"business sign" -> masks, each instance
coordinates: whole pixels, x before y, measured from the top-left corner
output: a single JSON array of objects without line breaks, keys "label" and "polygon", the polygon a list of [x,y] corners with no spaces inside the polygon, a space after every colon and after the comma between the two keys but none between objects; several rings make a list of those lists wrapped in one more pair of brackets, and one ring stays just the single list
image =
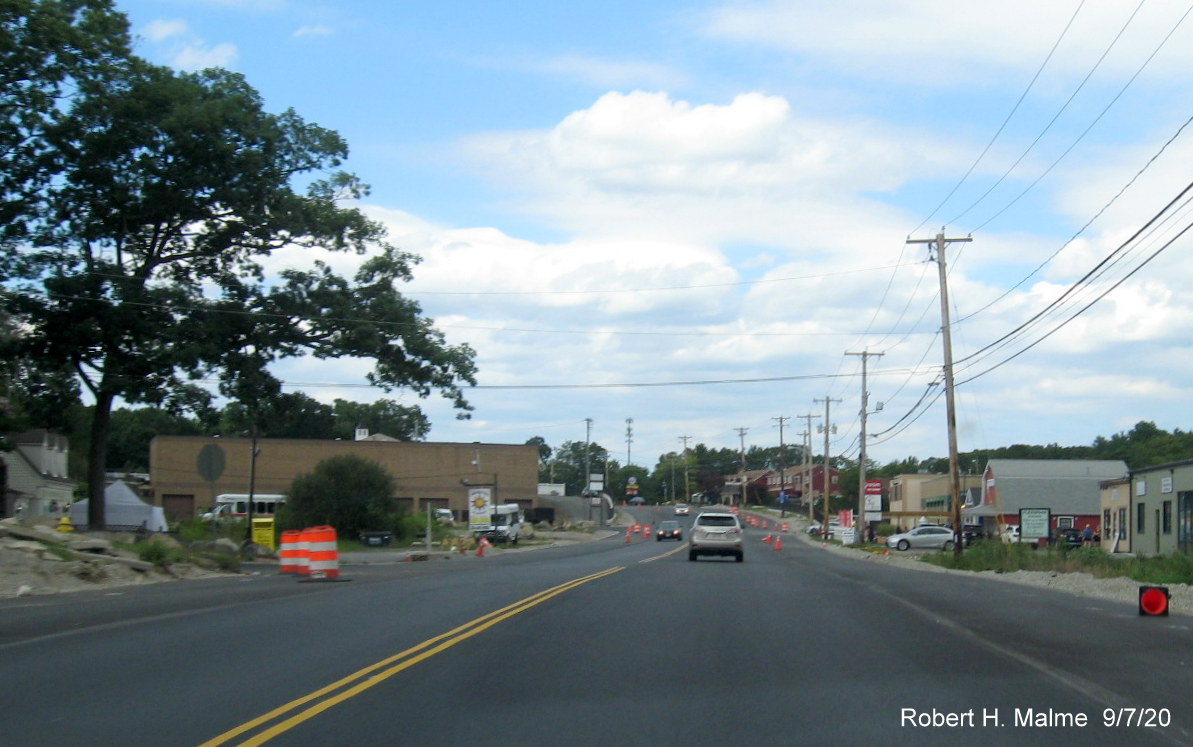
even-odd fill
[{"label": "business sign", "polygon": [[1051,533],[1051,519],[1050,508],[1040,508],[1028,509],[1019,509],[1020,540],[1030,540],[1047,539]]},{"label": "business sign", "polygon": [[470,531],[485,531],[491,529],[492,507],[492,489],[488,487],[477,487],[468,489],[469,525]]},{"label": "business sign", "polygon": [[882,508],[882,480],[867,480],[864,487],[864,499],[865,519],[867,522],[880,521],[882,518],[881,512]]}]

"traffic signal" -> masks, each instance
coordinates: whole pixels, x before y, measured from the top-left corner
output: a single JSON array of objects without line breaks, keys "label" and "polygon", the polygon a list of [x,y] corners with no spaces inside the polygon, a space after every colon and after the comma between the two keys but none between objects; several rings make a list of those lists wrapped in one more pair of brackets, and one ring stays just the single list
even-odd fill
[{"label": "traffic signal", "polygon": [[1170,595],[1168,587],[1156,586],[1140,586],[1138,606],[1140,616],[1168,616]]}]

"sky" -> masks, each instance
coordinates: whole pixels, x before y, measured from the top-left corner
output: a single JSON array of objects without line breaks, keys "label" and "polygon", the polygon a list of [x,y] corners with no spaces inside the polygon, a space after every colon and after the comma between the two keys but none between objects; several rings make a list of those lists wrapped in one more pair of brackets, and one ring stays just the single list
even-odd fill
[{"label": "sky", "polygon": [[[940,275],[933,239],[945,236],[946,281],[959,451],[1023,444],[1088,445],[1149,420],[1166,430],[1193,428],[1193,312],[1189,187],[1193,165],[1193,20],[1186,2],[878,0],[668,0],[596,3],[452,0],[383,3],[342,0],[117,0],[131,23],[140,56],[183,71],[218,66],[242,73],[274,113],[289,109],[344,136],[352,151],[346,167],[373,188],[358,206],[388,227],[390,242],[422,258],[405,288],[451,343],[475,348],[479,387],[468,390],[472,418],[459,421],[447,400],[367,388],[368,361],[290,361],[274,370],[287,386],[322,401],[390,399],[421,406],[434,424],[427,440],[501,443],[595,441],[618,460],[652,468],[662,454],[698,444],[733,449],[809,443],[836,456],[859,458],[865,388],[866,456],[877,462],[948,456]],[[270,267],[310,266],[312,254],[283,250]],[[359,258],[331,257],[347,273]]]}]

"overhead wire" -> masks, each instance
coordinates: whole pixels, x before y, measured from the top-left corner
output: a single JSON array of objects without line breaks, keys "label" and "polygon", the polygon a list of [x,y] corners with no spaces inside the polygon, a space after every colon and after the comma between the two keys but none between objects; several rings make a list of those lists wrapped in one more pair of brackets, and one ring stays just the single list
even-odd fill
[{"label": "overhead wire", "polygon": [[968,207],[948,223],[955,224],[994,191],[1026,157],[1058,120],[1099,68],[1109,54],[1117,44],[1147,0],[1141,0],[1090,70],[1036,137],[1002,175]]},{"label": "overhead wire", "polygon": [[1004,346],[1044,318],[1052,311],[1061,307],[1062,302],[1072,297],[1092,279],[1097,277],[1105,268],[1112,267],[1123,257],[1128,255],[1132,248],[1143,235],[1154,227],[1160,227],[1175,217],[1176,211],[1170,212],[1174,206],[1183,202],[1186,208],[1190,203],[1190,193],[1193,189],[1193,182],[1190,182],[1160,210],[1110,253],[1044,308],[1012,330],[980,349],[957,360],[957,364],[981,358]]},{"label": "overhead wire", "polygon": [[1175,33],[1193,11],[1193,5],[1191,5],[1152,52],[1086,128],[1078,136],[1042,173],[1008,203],[976,227],[973,232],[979,231],[1002,215],[1038,184],[1064,159],[1068,156],[1071,152],[1102,119],[1119,100]]}]

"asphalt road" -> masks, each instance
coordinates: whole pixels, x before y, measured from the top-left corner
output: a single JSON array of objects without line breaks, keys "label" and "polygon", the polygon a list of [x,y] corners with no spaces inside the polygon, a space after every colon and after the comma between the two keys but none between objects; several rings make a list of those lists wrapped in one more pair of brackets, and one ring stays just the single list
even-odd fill
[{"label": "asphalt road", "polygon": [[340,582],[303,582],[271,574],[130,588],[122,591],[0,600],[0,698],[5,745],[393,744],[412,745],[594,745],[679,744],[866,744],[896,740],[914,744],[1193,744],[1193,632],[1188,618],[1140,618],[1133,607],[980,579],[894,568],[841,557],[791,535],[777,551],[751,529],[744,564],[712,557],[689,563],[680,543],[618,537],[566,547],[419,563],[343,567]]}]

